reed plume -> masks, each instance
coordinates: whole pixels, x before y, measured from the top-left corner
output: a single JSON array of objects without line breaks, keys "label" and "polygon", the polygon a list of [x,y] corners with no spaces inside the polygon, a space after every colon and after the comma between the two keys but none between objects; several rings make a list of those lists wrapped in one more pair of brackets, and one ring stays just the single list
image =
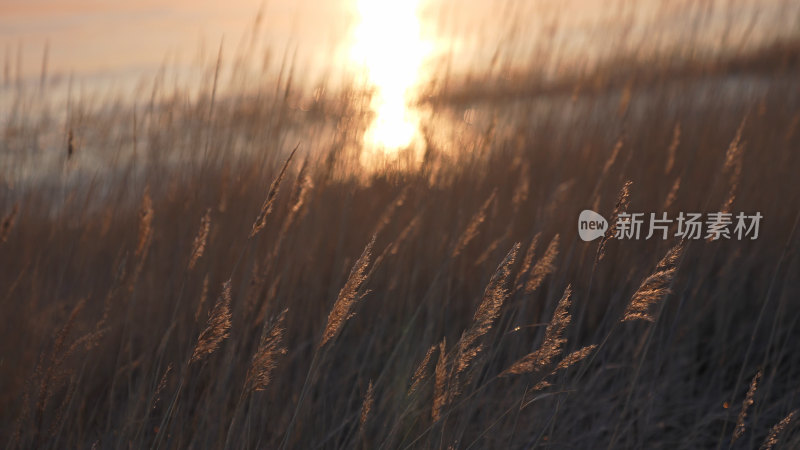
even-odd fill
[{"label": "reed plume", "polygon": [[307,174],[308,168],[308,160],[306,159],[301,167],[294,184],[290,198],[290,202],[291,206],[289,212],[281,230],[281,237],[284,237],[288,231],[301,214],[302,208],[306,203],[311,190],[314,186],[313,179]]},{"label": "reed plume", "polygon": [[471,219],[468,225],[457,242],[451,254],[452,258],[458,256],[475,237],[478,233],[481,224],[485,221],[488,208],[494,201],[498,191],[495,189],[483,204],[479,210]]},{"label": "reed plume", "polygon": [[611,168],[617,160],[620,152],[624,145],[625,139],[624,133],[617,141],[609,157],[604,164],[603,169],[594,188],[590,198],[595,199],[591,209],[596,211],[599,210],[599,204],[601,199],[600,192],[603,183],[606,179]]},{"label": "reed plume", "polygon": [[667,150],[667,159],[664,172],[665,174],[669,174],[674,166],[676,155],[676,151],[680,144],[681,132],[681,125],[679,121],[675,126],[673,130],[672,138],[669,146]]},{"label": "reed plume", "polygon": [[544,209],[543,217],[553,217],[560,213],[559,208],[562,208],[567,202],[570,195],[573,191],[576,185],[576,181],[573,179],[560,183],[552,193]]},{"label": "reed plume", "polygon": [[528,294],[532,293],[539,288],[547,275],[555,271],[555,267],[554,263],[559,253],[560,234],[556,234],[549,244],[544,254],[536,263],[531,270],[527,281],[525,285],[525,293]]},{"label": "reed plume", "polygon": [[609,221],[610,223],[609,227],[604,236],[601,238],[596,255],[596,262],[604,259],[607,242],[616,238],[617,224],[619,214],[627,211],[630,203],[630,188],[633,183],[631,180],[625,182],[621,190],[616,204]]},{"label": "reed plume", "polygon": [[509,233],[507,231],[505,234],[493,240],[480,256],[474,260],[473,265],[478,266],[482,266],[490,257],[503,241],[507,239]]},{"label": "reed plume", "polygon": [[441,415],[441,411],[447,403],[448,399],[447,382],[448,376],[447,365],[446,338],[444,338],[439,345],[439,353],[437,363],[435,367],[434,391],[433,402],[431,412],[431,417],[433,422],[438,421]]},{"label": "reed plume", "polygon": [[528,392],[535,392],[546,388],[552,386],[552,383],[546,379],[554,375],[561,370],[566,369],[581,361],[590,355],[598,346],[593,344],[584,347],[569,354],[565,357],[544,377],[538,383],[528,390]]},{"label": "reed plume", "polygon": [[748,117],[746,115],[742,120],[737,128],[734,137],[726,151],[723,171],[728,172],[733,169],[741,170],[743,147],[742,136],[744,128],[747,122]]},{"label": "reed plume", "polygon": [[408,197],[409,185],[406,185],[397,196],[384,210],[379,219],[373,232],[374,235],[379,235],[384,228],[391,222],[391,220],[398,208],[402,207]]},{"label": "reed plume", "polygon": [[758,371],[755,375],[752,380],[744,401],[743,401],[741,410],[738,416],[736,426],[731,441],[731,445],[742,436],[745,430],[745,421],[749,407],[754,403],[754,396],[760,379],[762,375],[762,371]]},{"label": "reed plume", "polygon": [[533,260],[538,243],[541,236],[541,232],[538,232],[532,239],[527,249],[516,277],[515,276],[514,284],[515,290],[521,290],[523,286],[522,278],[528,273],[533,263]]},{"label": "reed plume", "polygon": [[434,345],[429,348],[424,357],[416,369],[412,377],[412,381],[407,393],[407,397],[411,395],[418,389],[419,385],[423,382],[426,377],[427,373],[427,368],[434,350],[436,349],[437,345]]},{"label": "reed plume", "polygon": [[368,419],[374,403],[374,386],[372,380],[370,380],[367,391],[364,398],[362,405],[360,418],[359,422],[362,431]]},{"label": "reed plume", "polygon": [[675,180],[672,187],[670,191],[666,197],[661,210],[668,210],[673,204],[677,198],[677,195],[680,188],[681,180],[681,176],[678,176]]},{"label": "reed plume", "polygon": [[771,450],[779,441],[779,436],[787,427],[792,421],[797,414],[799,410],[795,410],[791,412],[779,422],[772,427],[770,431],[768,436],[762,444],[759,450]]},{"label": "reed plume", "polygon": [[209,207],[201,219],[201,221],[199,229],[193,241],[192,250],[188,266],[189,270],[192,270],[195,266],[197,262],[204,254],[210,230],[211,223],[211,219],[210,215],[211,211]]},{"label": "reed plume", "polygon": [[389,252],[390,255],[396,255],[399,249],[403,243],[413,236],[419,230],[420,222],[420,216],[418,213],[409,223],[403,230],[395,241],[391,245]]},{"label": "reed plume", "polygon": [[143,257],[152,237],[152,223],[154,215],[154,212],[148,186],[145,191],[140,209],[139,218],[139,231],[136,251],[135,255],[143,259]]},{"label": "reed plume", "polygon": [[253,224],[249,238],[252,238],[262,230],[266,224],[266,220],[272,211],[275,198],[276,198],[280,185],[288,166],[292,159],[298,147],[296,146],[289,155],[278,175],[271,184],[265,200],[257,217]]},{"label": "reed plume", "polygon": [[53,385],[57,384],[65,375],[62,371],[62,367],[72,350],[66,346],[66,342],[69,335],[73,329],[78,315],[83,309],[86,303],[86,299],[80,299],[73,308],[65,324],[56,335],[50,355],[48,368],[42,373],[41,372],[41,365],[37,372],[42,374],[39,379],[39,394],[36,409],[37,422],[40,426],[47,408],[47,404],[53,394]]},{"label": "reed plume", "polygon": [[139,212],[139,222],[138,239],[135,254],[137,260],[133,269],[130,273],[126,282],[128,292],[132,293],[144,268],[147,257],[153,237],[153,229],[152,222],[154,217],[154,213],[149,185],[146,186]]},{"label": "reed plume", "polygon": [[614,147],[610,156],[606,161],[603,168],[601,178],[603,180],[608,173],[610,169],[616,161],[622,148],[623,148],[625,140],[625,136],[621,136],[616,142]]},{"label": "reed plume", "polygon": [[512,198],[512,205],[515,212],[519,211],[523,203],[528,199],[530,191],[530,170],[528,164],[522,164],[519,176],[519,181],[514,191]]},{"label": "reed plume", "polygon": [[228,337],[231,325],[231,314],[230,310],[231,296],[231,281],[230,279],[223,284],[223,290],[211,311],[205,328],[199,336],[191,358],[190,363],[200,361],[215,351],[219,346],[222,341]]},{"label": "reed plume", "polygon": [[205,306],[205,303],[207,299],[209,283],[209,278],[207,273],[204,277],[203,282],[201,293],[194,316],[195,322],[199,321],[200,316],[202,311]]},{"label": "reed plume", "polygon": [[643,281],[632,297],[630,302],[625,311],[621,322],[637,320],[643,320],[653,322],[654,318],[651,314],[650,309],[652,305],[658,303],[667,295],[671,292],[670,288],[678,267],[678,262],[684,248],[683,243],[679,243],[668,251],[657,265],[655,271]]},{"label": "reed plume", "polygon": [[460,373],[467,369],[471,362],[483,350],[483,345],[474,345],[476,341],[490,330],[499,315],[501,307],[510,294],[506,286],[511,274],[511,267],[514,263],[521,244],[516,243],[497,267],[484,292],[483,298],[474,315],[471,327],[463,333],[459,343],[458,359],[456,363],[456,374]]},{"label": "reed plume", "polygon": [[728,174],[728,192],[719,212],[730,212],[733,202],[734,202],[739,185],[743,168],[743,156],[745,145],[742,139],[743,130],[747,120],[747,116],[745,116],[737,129],[736,133],[726,152],[723,168],[723,173]]},{"label": "reed plume", "polygon": [[506,376],[512,374],[520,374],[540,371],[552,363],[553,360],[559,355],[566,340],[563,336],[564,331],[571,321],[571,317],[569,313],[569,309],[571,302],[571,286],[568,286],[565,290],[563,295],[557,305],[552,318],[545,331],[544,339],[539,349],[526,355],[515,363],[500,375]]},{"label": "reed plume", "polygon": [[158,384],[152,398],[151,410],[155,410],[160,400],[160,396],[166,386],[169,375],[174,367],[171,362],[167,367]]},{"label": "reed plume", "polygon": [[270,383],[272,373],[277,365],[277,360],[279,356],[285,354],[288,350],[284,347],[283,342],[285,331],[285,317],[288,309],[284,309],[270,326],[269,331],[262,336],[258,349],[253,357],[246,376],[245,389],[247,393],[263,390]]},{"label": "reed plume", "polygon": [[332,339],[337,336],[343,326],[350,317],[354,314],[353,310],[358,302],[363,296],[359,291],[366,278],[366,270],[368,266],[375,241],[375,236],[373,236],[365,248],[362,254],[353,266],[346,282],[341,290],[333,307],[329,314],[326,326],[321,340],[318,346],[319,349]]},{"label": "reed plume", "polygon": [[571,353],[561,360],[557,365],[555,370],[565,369],[583,360],[596,349],[597,345],[593,344],[584,347]]}]

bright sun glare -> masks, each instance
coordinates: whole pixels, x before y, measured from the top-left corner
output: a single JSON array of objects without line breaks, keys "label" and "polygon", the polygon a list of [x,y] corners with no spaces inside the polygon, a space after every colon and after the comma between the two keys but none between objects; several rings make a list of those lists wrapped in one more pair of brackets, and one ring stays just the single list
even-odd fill
[{"label": "bright sun glare", "polygon": [[419,119],[416,112],[409,107],[409,98],[417,82],[423,61],[428,51],[428,46],[420,37],[420,24],[417,14],[419,0],[357,0],[359,22],[355,30],[352,58],[365,71],[369,85],[376,90],[371,105],[376,117],[365,134],[365,144],[380,148],[389,153],[410,145],[418,131]]}]

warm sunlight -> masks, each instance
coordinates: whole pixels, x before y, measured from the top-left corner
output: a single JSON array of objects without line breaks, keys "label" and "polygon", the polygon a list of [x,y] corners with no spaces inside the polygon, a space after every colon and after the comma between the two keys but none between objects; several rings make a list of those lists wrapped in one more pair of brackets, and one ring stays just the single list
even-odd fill
[{"label": "warm sunlight", "polygon": [[410,145],[418,130],[418,114],[409,107],[409,98],[418,79],[421,66],[430,46],[420,37],[420,24],[417,16],[418,0],[402,1],[358,0],[357,5],[359,21],[355,31],[352,58],[364,70],[368,83],[375,91],[371,106],[376,116],[365,135],[365,143],[381,148],[388,153]]},{"label": "warm sunlight", "polygon": [[0,450],[77,448],[224,449],[414,448],[525,449],[759,448],[800,450],[800,183],[791,181],[800,168],[800,0],[0,0]]}]

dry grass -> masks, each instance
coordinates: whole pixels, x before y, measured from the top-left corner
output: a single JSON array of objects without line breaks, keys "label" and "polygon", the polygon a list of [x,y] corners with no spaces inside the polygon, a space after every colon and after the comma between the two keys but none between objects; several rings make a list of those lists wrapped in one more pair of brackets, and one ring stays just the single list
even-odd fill
[{"label": "dry grass", "polygon": [[[208,90],[170,94],[158,84],[134,110],[75,101],[63,126],[21,114],[3,125],[0,151],[29,159],[48,130],[58,129],[60,156],[38,179],[23,178],[23,162],[0,166],[0,441],[9,448],[708,448],[798,447],[799,358],[800,238],[796,230],[800,203],[800,92],[796,47],[785,47],[768,61],[748,53],[715,64],[710,71],[645,64],[595,79],[584,73],[571,89],[536,90],[501,73],[503,91],[515,93],[514,105],[498,91],[445,92],[426,98],[424,158],[419,165],[365,167],[359,162],[368,94],[352,86],[330,87],[309,106],[288,62],[279,79],[245,83],[247,90],[223,89],[225,68],[210,70]],[[594,208],[609,219],[625,212],[759,212],[764,216],[758,240],[623,240],[607,236],[589,244],[577,238],[576,221],[581,209]],[[465,105],[477,111],[476,123],[464,125]],[[758,373],[747,390],[745,376]]]},{"label": "dry grass", "polygon": [[505,373],[510,374],[519,374],[540,371],[545,367],[550,365],[552,362],[561,352],[566,340],[563,336],[566,328],[572,320],[568,310],[570,306],[572,292],[570,287],[568,286],[558,304],[551,320],[546,329],[543,342],[539,349],[525,356],[510,367]]},{"label": "dry grass", "polygon": [[215,351],[216,351],[222,341],[229,337],[229,333],[231,326],[231,314],[230,310],[231,298],[231,281],[227,280],[224,284],[222,293],[214,305],[209,315],[206,326],[198,337],[197,341],[190,360],[192,363],[200,361]]}]

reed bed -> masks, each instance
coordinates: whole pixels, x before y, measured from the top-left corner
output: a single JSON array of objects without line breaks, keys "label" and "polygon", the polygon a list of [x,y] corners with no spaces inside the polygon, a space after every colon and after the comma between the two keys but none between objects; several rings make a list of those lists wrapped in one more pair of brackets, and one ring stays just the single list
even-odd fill
[{"label": "reed bed", "polygon": [[[503,92],[443,93],[427,98],[423,159],[366,167],[358,156],[369,115],[363,90],[330,90],[309,109],[298,110],[291,75],[268,81],[254,94],[217,96],[217,76],[206,94],[162,93],[129,109],[102,110],[76,102],[71,106],[59,152],[38,180],[21,177],[22,161],[5,166],[0,184],[0,440],[9,448],[497,448],[790,448],[800,447],[796,415],[800,374],[798,292],[800,193],[800,89],[796,59],[765,66],[748,53],[708,71],[628,79],[569,95],[505,81]],[[627,212],[759,212],[764,216],[758,240],[614,239],[613,230],[593,243],[579,240],[576,221],[581,210],[591,208],[611,219]],[[6,123],[3,151],[26,153],[45,128],[20,117]],[[442,123],[477,108],[482,119],[444,134]],[[727,90],[731,67],[750,78]],[[501,100],[514,87],[527,108]]]}]

